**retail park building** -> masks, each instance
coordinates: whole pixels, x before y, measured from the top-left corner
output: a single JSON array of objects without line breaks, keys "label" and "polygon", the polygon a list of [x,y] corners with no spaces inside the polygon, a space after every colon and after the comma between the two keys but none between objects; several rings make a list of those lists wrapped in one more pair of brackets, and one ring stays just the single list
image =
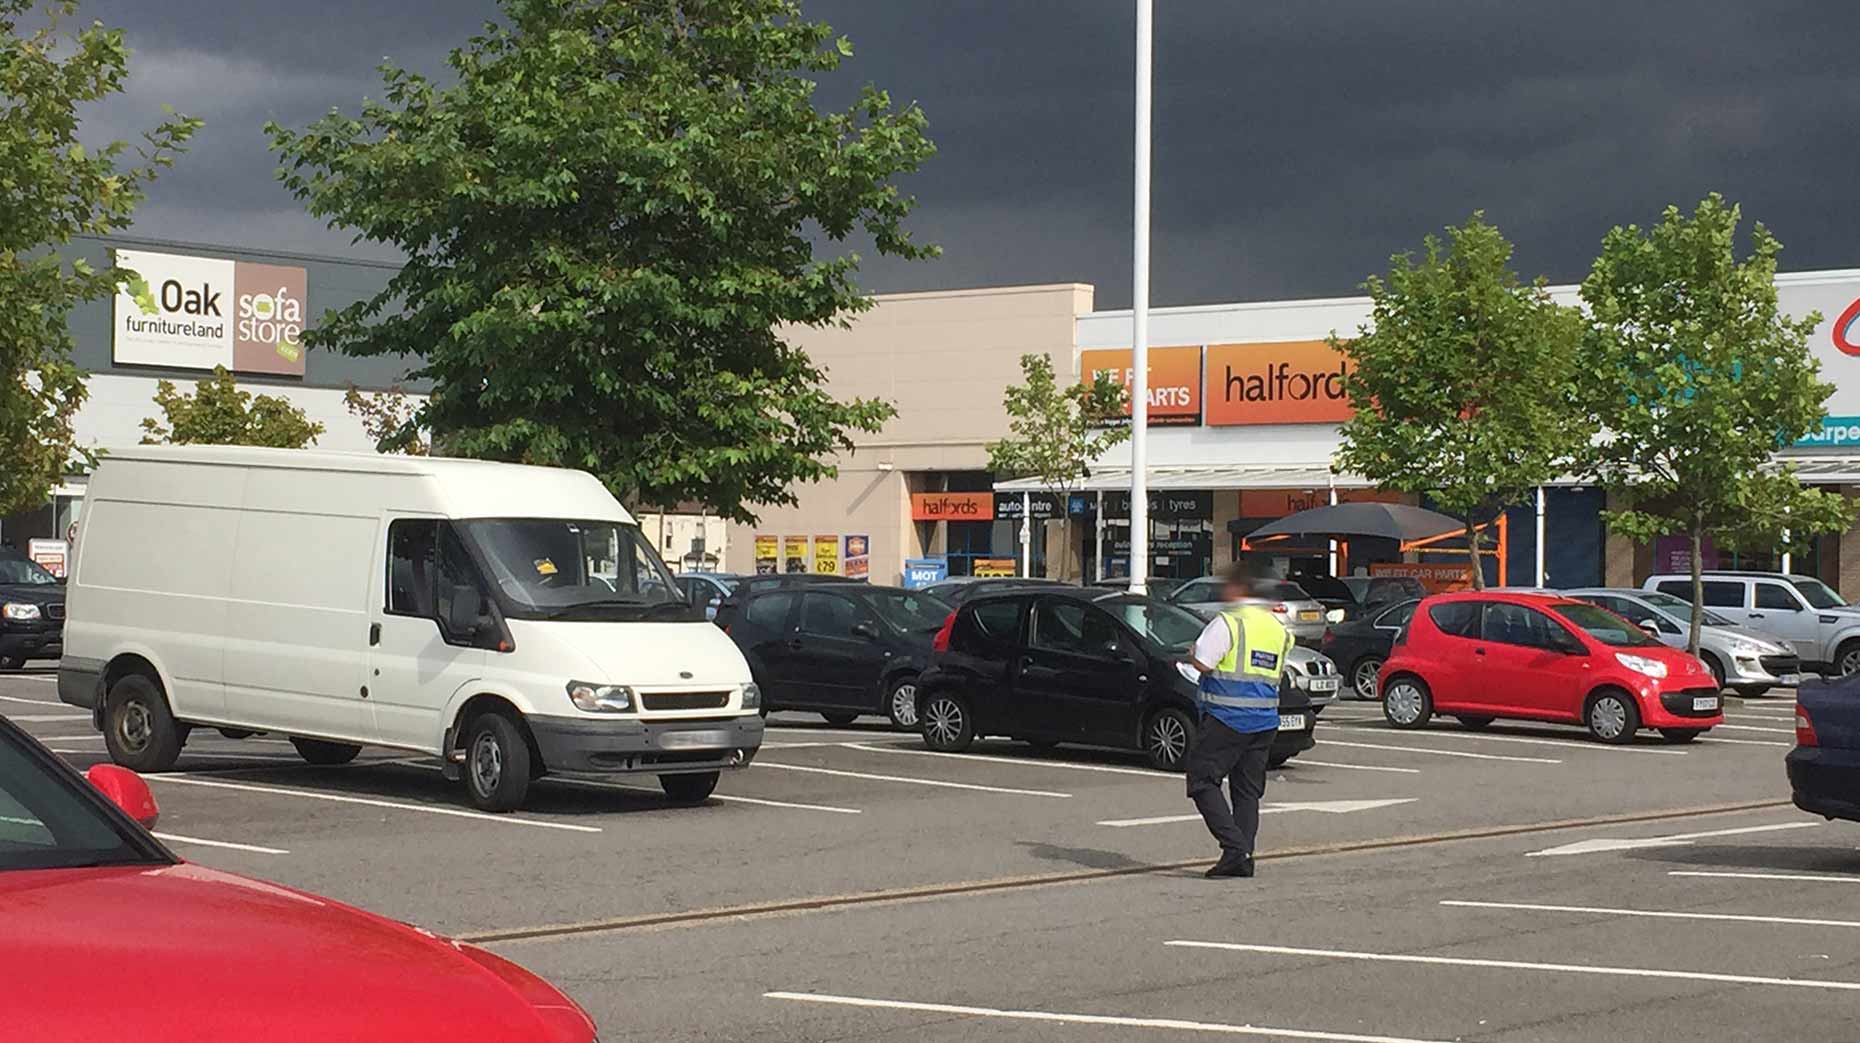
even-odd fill
[{"label": "retail park building", "polygon": [[[797,505],[761,508],[757,525],[727,525],[699,511],[648,516],[644,523],[673,566],[743,572],[798,569],[867,576],[877,582],[1016,570],[1089,577],[1122,575],[1129,567],[1129,446],[1111,452],[1065,504],[1023,482],[998,482],[987,470],[987,444],[1007,432],[1002,391],[1021,379],[1020,356],[1045,353],[1067,380],[1102,369],[1129,380],[1129,312],[1095,310],[1090,285],[1062,284],[882,295],[846,328],[790,330],[788,337],[827,371],[834,395],[890,400],[898,415],[838,460],[838,478],[795,488]],[[1368,319],[1367,298],[1154,308],[1151,313],[1150,545],[1156,577],[1201,576],[1232,561],[1249,531],[1296,510],[1337,500],[1392,498],[1330,467],[1347,406],[1342,397],[1343,359],[1324,342],[1333,331],[1347,336]],[[79,365],[93,373],[76,428],[80,444],[103,449],[137,442],[161,378],[186,386],[217,364],[229,367],[248,391],[284,396],[326,427],[319,448],[369,450],[372,444],[342,402],[348,387],[379,391],[403,383],[412,359],[352,358],[297,349],[289,326],[374,295],[395,272],[391,264],[230,247],[117,239],[81,241],[72,252],[99,266],[117,249],[147,283],[78,309],[71,321]],[[1604,532],[1602,492],[1569,480],[1507,515],[1506,579],[1511,583],[1625,584],[1670,565],[1677,546],[1636,546]],[[1806,481],[1860,493],[1860,270],[1788,274],[1777,279],[1785,312],[1823,314],[1812,348],[1836,389],[1824,434],[1787,451]],[[0,520],[0,540],[53,553],[81,514],[84,480],[74,475],[43,509]],[[1819,540],[1792,565],[1860,596],[1859,529]],[[1339,572],[1426,563],[1422,554],[1364,540],[1347,546]],[[1330,566],[1330,546],[1276,544],[1269,553],[1282,570]],[[1778,557],[1714,555],[1714,564],[1775,567]],[[1036,520],[1023,547],[1016,517],[1029,508]]]}]

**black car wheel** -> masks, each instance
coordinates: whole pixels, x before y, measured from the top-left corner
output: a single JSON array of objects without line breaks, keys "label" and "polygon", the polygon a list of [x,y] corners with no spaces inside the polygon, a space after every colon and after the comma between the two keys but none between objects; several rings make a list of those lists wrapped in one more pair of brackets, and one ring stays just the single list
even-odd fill
[{"label": "black car wheel", "polygon": [[958,696],[947,693],[939,693],[929,698],[923,706],[920,725],[927,747],[940,752],[962,752],[971,746],[975,737],[973,716],[965,700]]},{"label": "black car wheel", "polygon": [[24,657],[6,656],[0,656],[0,669],[11,670],[18,670],[24,668],[26,661]]},{"label": "black car wheel", "polygon": [[1196,724],[1188,714],[1179,709],[1165,708],[1152,715],[1146,724],[1143,733],[1143,750],[1151,766],[1159,770],[1173,772],[1181,771],[1196,734]]},{"label": "black car wheel", "polygon": [[1456,718],[1460,725],[1469,730],[1482,730],[1487,728],[1494,722],[1495,718],[1488,716],[1475,716],[1461,715]]},{"label": "black car wheel", "polygon": [[104,715],[106,744],[112,760],[119,765],[142,773],[159,773],[172,768],[181,751],[185,733],[175,720],[159,684],[141,674],[128,674],[118,679],[109,689]]},{"label": "black car wheel", "polygon": [[832,712],[822,712],[821,716],[828,724],[837,727],[843,727],[851,724],[857,719],[858,715],[854,713]]},{"label": "black car wheel", "polygon": [[720,772],[660,775],[659,780],[662,789],[669,799],[679,804],[697,804],[709,798],[719,781]]},{"label": "black car wheel", "polygon": [[1685,744],[1694,741],[1706,729],[1686,728],[1661,728],[1660,732],[1665,741],[1670,744]]},{"label": "black car wheel", "polygon": [[309,764],[323,766],[335,766],[349,763],[358,755],[361,749],[359,745],[296,737],[292,737],[290,741],[304,760]]},{"label": "black car wheel", "polygon": [[1378,675],[1384,663],[1382,657],[1371,655],[1358,660],[1352,669],[1352,685],[1359,699],[1374,700],[1379,697]]},{"label": "black car wheel", "polygon": [[468,796],[472,804],[482,810],[496,812],[512,810],[522,805],[532,778],[530,750],[518,726],[508,717],[498,713],[485,713],[475,718],[467,730],[463,776]]}]

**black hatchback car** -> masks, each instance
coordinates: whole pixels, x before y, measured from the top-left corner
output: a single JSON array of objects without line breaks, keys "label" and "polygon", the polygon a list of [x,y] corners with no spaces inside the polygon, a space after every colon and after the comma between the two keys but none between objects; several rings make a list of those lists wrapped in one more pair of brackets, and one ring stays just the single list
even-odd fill
[{"label": "black hatchback car", "polygon": [[740,587],[730,600],[736,606],[727,619],[720,613],[719,620],[744,655],[761,690],[763,710],[806,710],[819,712],[831,724],[847,724],[862,715],[882,715],[903,730],[917,725],[917,678],[928,661],[934,637],[951,613],[949,605],[924,592],[854,583],[768,585],[745,593]]},{"label": "black hatchback car", "polygon": [[[1003,735],[1042,746],[1067,743],[1139,750],[1160,770],[1179,771],[1200,723],[1196,686],[1177,669],[1206,623],[1202,618],[1175,605],[1145,597],[1093,591],[1024,589],[978,597],[964,604],[937,637],[937,653],[919,680],[920,728],[930,749],[956,753],[986,735]],[[1280,690],[1282,725],[1269,761],[1275,767],[1315,745],[1314,729],[1323,704],[1283,677]]]},{"label": "black hatchback car", "polygon": [[1365,615],[1332,625],[1320,641],[1319,649],[1335,662],[1348,687],[1358,698],[1372,700],[1379,698],[1378,677],[1383,664],[1388,659],[1396,637],[1411,618],[1419,601],[1412,600],[1372,609]]},{"label": "black hatchback car", "polygon": [[0,668],[17,669],[34,659],[56,660],[62,656],[62,635],[65,616],[65,589],[57,578],[13,547],[0,547]]}]

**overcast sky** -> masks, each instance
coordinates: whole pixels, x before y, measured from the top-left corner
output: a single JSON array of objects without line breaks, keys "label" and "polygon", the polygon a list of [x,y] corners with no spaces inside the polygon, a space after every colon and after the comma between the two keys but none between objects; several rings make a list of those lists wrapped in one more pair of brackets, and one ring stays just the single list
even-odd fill
[{"label": "overcast sky", "polygon": [[[1152,295],[1158,305],[1350,294],[1394,252],[1417,247],[1423,235],[1481,208],[1517,243],[1521,271],[1579,281],[1609,225],[1655,220],[1661,208],[1720,189],[1782,237],[1785,270],[1860,266],[1857,114],[1860,110],[1860,3],[1846,0],[1587,0],[1157,0]],[[930,263],[868,262],[862,284],[876,291],[1067,281],[1095,283],[1100,308],[1129,304],[1134,4],[1128,0],[803,0],[806,11],[853,38],[857,54],[822,96],[842,100],[868,80],[924,107],[940,154],[907,187],[921,200],[912,228],[946,253]],[[208,120],[191,153],[158,185],[137,221],[139,235],[322,253],[382,254],[318,225],[274,181],[260,126],[268,118],[298,127],[333,106],[353,111],[362,96],[380,94],[375,67],[383,57],[430,72],[496,8],[492,0],[158,0],[84,0],[83,13],[126,28],[134,48],[132,96],[96,119],[94,129],[123,132],[156,119],[163,101]]]}]

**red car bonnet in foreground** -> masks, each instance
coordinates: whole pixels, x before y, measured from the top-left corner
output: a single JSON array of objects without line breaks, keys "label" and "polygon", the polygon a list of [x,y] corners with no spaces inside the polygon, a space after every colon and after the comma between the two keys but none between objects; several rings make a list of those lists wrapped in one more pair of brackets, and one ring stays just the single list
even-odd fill
[{"label": "red car bonnet in foreground", "polygon": [[[495,955],[316,895],[179,862],[93,793],[63,764],[0,718],[0,977],[0,1037],[35,1043],[74,1043],[109,1040],[143,1043],[351,1043],[459,1043],[590,1043],[594,1024],[578,1006],[542,979]],[[97,785],[149,824],[155,814],[146,787],[133,774],[106,765],[95,770]]]}]

